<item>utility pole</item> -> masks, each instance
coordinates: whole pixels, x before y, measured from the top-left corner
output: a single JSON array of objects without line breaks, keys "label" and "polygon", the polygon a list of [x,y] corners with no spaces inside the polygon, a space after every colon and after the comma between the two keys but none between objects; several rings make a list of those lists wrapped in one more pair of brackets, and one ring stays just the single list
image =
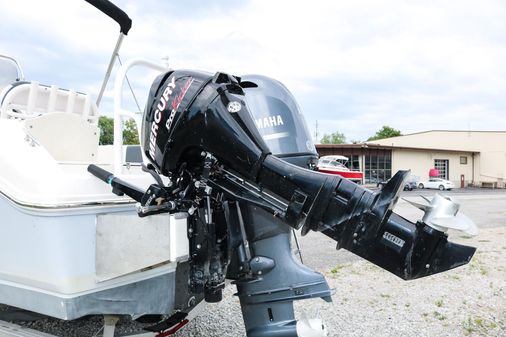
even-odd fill
[{"label": "utility pole", "polygon": [[315,133],[314,135],[315,139],[315,143],[318,143],[319,142],[318,137],[319,134],[318,129],[318,120],[316,120],[315,125]]}]

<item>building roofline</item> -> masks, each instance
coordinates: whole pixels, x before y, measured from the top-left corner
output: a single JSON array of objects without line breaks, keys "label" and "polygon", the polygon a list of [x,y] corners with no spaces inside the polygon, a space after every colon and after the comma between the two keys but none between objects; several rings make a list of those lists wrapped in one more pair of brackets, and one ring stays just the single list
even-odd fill
[{"label": "building roofline", "polygon": [[316,144],[316,148],[329,148],[344,149],[342,148],[351,149],[361,149],[359,148],[368,149],[383,149],[388,150],[397,149],[408,150],[431,151],[456,152],[459,153],[470,153],[477,154],[481,152],[477,151],[459,150],[452,149],[424,148],[418,147],[396,146],[375,144],[373,143],[363,143],[359,144]]},{"label": "building roofline", "polygon": [[[501,133],[506,134],[505,130],[501,131],[497,130],[452,130],[437,129],[433,130],[429,130],[416,132],[405,134],[399,136],[380,139],[381,140],[393,139],[401,137],[416,135],[439,132],[438,133],[446,132],[449,133]],[[374,142],[376,140],[372,140],[371,141],[367,141],[363,142],[369,144]]]},{"label": "building roofline", "polygon": [[[457,130],[437,129],[433,129],[435,130],[430,130],[415,132],[403,135],[401,136],[405,136],[418,134],[436,132],[445,132],[466,133],[506,133],[506,130]],[[392,138],[396,138],[394,137],[389,137]]]},{"label": "building roofline", "polygon": [[[316,147],[327,148],[332,148],[336,147],[345,148],[359,148],[371,146],[371,145],[363,143],[358,143],[360,144],[316,144],[315,143]],[[384,147],[384,145],[375,144],[371,144],[378,147]]]}]

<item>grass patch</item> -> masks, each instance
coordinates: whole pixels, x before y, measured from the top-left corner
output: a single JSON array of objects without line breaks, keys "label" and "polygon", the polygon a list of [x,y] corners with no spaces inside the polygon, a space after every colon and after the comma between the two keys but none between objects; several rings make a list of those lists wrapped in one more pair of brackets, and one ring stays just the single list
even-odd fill
[{"label": "grass patch", "polygon": [[442,307],[444,302],[443,303],[443,299],[438,299],[435,301],[435,305],[438,307]]},{"label": "grass patch", "polygon": [[484,276],[488,275],[489,271],[487,267],[481,260],[477,258],[473,258],[470,263],[469,265],[470,269],[475,270],[477,270],[480,274]]},{"label": "grass patch", "polygon": [[447,316],[437,311],[434,311],[433,314],[433,316],[437,319],[441,321],[446,319],[447,317]]},{"label": "grass patch", "polygon": [[332,275],[336,275],[345,268],[349,266],[349,264],[339,264],[341,265],[337,265],[329,270]]},{"label": "grass patch", "polygon": [[476,332],[480,334],[488,335],[489,331],[497,328],[497,323],[484,319],[478,316],[476,317],[470,317],[462,322],[462,326],[465,335],[470,335]]}]

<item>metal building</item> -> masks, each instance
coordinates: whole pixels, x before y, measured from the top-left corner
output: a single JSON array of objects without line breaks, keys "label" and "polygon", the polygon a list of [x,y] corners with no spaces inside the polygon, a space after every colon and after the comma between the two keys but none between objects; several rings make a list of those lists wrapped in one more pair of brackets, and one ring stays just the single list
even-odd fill
[{"label": "metal building", "polygon": [[413,176],[423,180],[428,178],[429,169],[436,168],[439,172],[439,177],[450,180],[460,187],[472,186],[506,188],[506,131],[456,131],[436,130],[423,132],[357,144],[317,144],[317,150],[320,155],[340,154],[350,158],[350,168],[359,169],[364,172],[364,184],[375,184],[380,181],[388,180],[397,171],[403,169],[410,169]]}]

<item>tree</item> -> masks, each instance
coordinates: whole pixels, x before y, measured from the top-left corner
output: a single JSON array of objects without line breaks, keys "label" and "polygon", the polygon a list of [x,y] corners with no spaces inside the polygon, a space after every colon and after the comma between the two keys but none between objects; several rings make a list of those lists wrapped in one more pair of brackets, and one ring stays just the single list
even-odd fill
[{"label": "tree", "polygon": [[368,138],[368,141],[370,141],[388,138],[400,136],[402,136],[402,135],[401,131],[385,125],[378,131],[377,131],[375,135]]},{"label": "tree", "polygon": [[342,144],[346,142],[346,138],[344,134],[338,131],[335,132],[330,134],[324,134],[321,140],[319,141],[323,144]]},{"label": "tree", "polygon": [[[109,145],[113,144],[114,134],[114,122],[113,118],[102,116],[98,120],[98,125],[100,129],[100,134],[99,145]],[[134,145],[139,144],[137,127],[135,122],[133,119],[129,119],[124,123],[123,136],[123,145]]]},{"label": "tree", "polygon": [[105,116],[100,116],[99,118],[98,125],[99,129],[100,127],[100,133],[99,144],[102,145],[108,145],[113,144],[113,119]]},{"label": "tree", "polygon": [[125,122],[125,125],[123,131],[123,144],[126,145],[135,145],[139,144],[139,139],[137,126],[134,120],[130,119]]}]

